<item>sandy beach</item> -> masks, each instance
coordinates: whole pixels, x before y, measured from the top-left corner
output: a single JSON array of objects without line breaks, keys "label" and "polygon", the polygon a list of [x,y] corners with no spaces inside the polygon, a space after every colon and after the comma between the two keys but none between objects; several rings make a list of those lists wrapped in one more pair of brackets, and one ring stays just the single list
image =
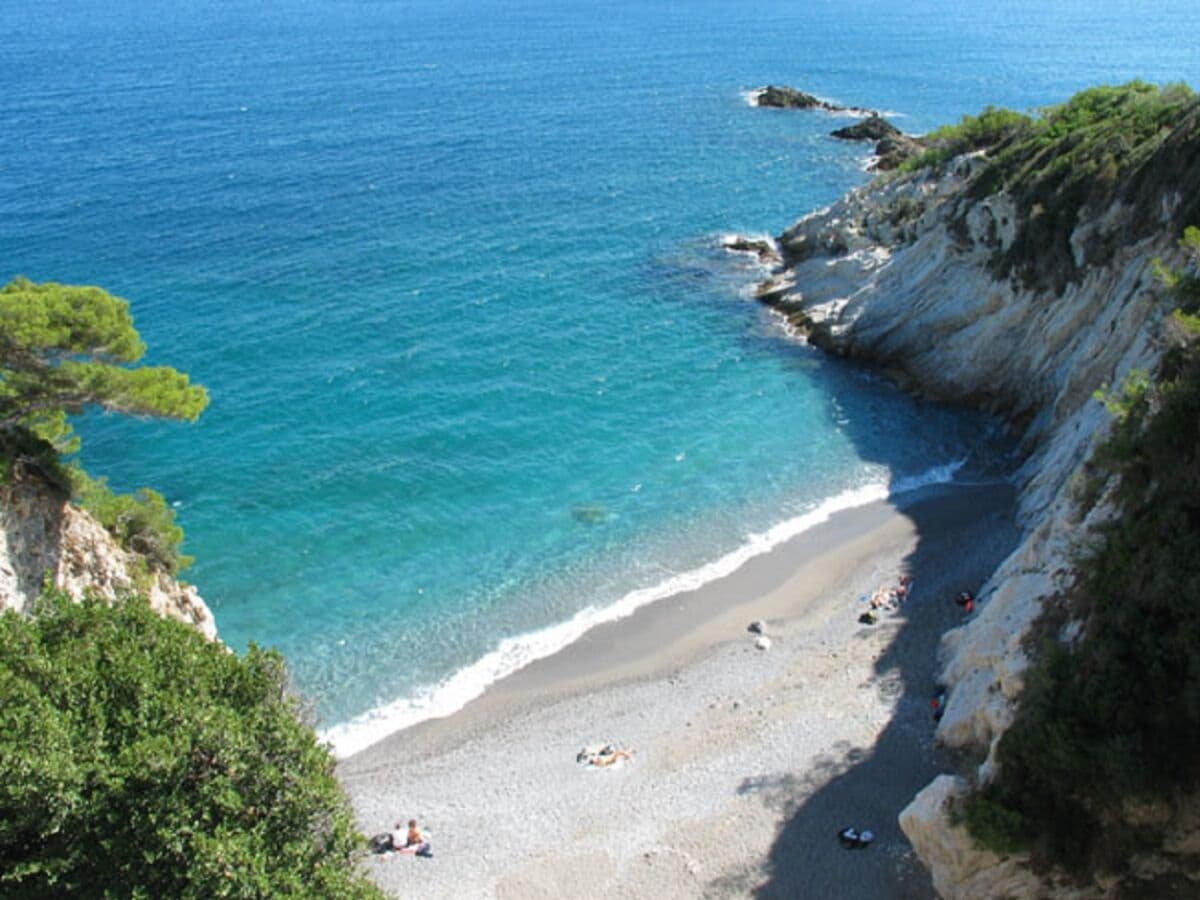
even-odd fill
[{"label": "sandy beach", "polygon": [[[388,830],[397,819],[417,818],[430,834],[434,858],[384,855],[366,862],[372,878],[393,896],[418,898],[921,898],[935,895],[897,823],[897,815],[920,787],[951,764],[937,755],[930,712],[940,635],[964,620],[952,599],[959,590],[976,590],[1016,543],[1011,486],[942,486],[845,511],[716,582],[644,608],[627,619],[595,629],[574,645],[513,675],[453,716],[407,729],[340,763],[339,772],[365,834]],[[858,623],[867,596],[881,585],[895,585],[902,573],[915,578],[910,597],[872,626]],[[632,750],[632,761],[596,769],[575,761],[580,748],[609,741]],[[843,850],[835,835],[846,824],[873,830],[877,840],[864,850]],[[757,649],[747,625],[764,619],[771,648]]]}]

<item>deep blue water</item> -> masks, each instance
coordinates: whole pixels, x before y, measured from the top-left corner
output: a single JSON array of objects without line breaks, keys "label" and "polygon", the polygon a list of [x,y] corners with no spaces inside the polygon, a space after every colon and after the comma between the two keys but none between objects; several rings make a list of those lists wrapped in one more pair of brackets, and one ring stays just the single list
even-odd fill
[{"label": "deep blue water", "polygon": [[1031,110],[1094,82],[1200,80],[1195,10],[1184,2],[687,2],[407,2],[19,3],[0,2],[0,276],[96,283],[130,300],[153,361],[176,365],[210,388],[213,404],[196,426],[90,416],[80,423],[86,465],[124,490],[150,483],[176,504],[197,564],[186,573],[212,605],[225,641],[278,646],[327,727],[385,707],[381,729],[454,707],[492,677],[571,638],[590,621],[707,576],[800,525],[795,518],[965,459],[959,477],[993,466],[1000,451],[988,422],[915,403],[876,380],[791,343],[766,313],[740,293],[756,272],[716,247],[725,231],[775,232],[862,181],[865,148],[828,139],[830,115],[751,109],[742,93],[767,82],[789,83],[842,102],[887,109],[906,130],[922,131],[992,103]]}]

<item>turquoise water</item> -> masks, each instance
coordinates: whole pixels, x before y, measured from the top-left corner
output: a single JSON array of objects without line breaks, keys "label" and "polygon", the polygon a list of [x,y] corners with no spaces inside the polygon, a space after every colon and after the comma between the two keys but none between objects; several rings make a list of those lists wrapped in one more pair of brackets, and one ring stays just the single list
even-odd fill
[{"label": "turquoise water", "polygon": [[1191,4],[1041,3],[610,3],[282,2],[233,3],[8,4],[0,22],[0,258],[8,276],[98,283],[130,300],[153,361],[173,363],[210,388],[214,403],[197,426],[90,417],[81,422],[87,466],[125,490],[151,483],[176,504],[197,564],[187,573],[213,607],[225,641],[279,646],[324,725],[346,750],[385,730],[455,708],[493,678],[573,638],[590,623],[714,575],[827,511],[923,479],[994,471],[1004,450],[991,422],[910,401],[876,379],[796,346],[744,292],[757,270],[718,247],[727,231],[774,232],[864,180],[864,147],[829,140],[833,116],[749,108],[743,93],[767,82],[789,83],[842,102],[888,109],[907,130],[922,131],[993,102],[1028,110],[1091,84],[1131,79],[1200,81]]}]

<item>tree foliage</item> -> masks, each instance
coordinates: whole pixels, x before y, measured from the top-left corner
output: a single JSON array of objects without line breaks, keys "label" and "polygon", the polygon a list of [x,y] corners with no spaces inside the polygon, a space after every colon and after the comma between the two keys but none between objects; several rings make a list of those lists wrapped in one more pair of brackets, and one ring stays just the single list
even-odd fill
[{"label": "tree foliage", "polygon": [[1200,303],[1197,276],[1200,259],[1200,233],[1190,229],[1184,243],[1192,263],[1168,279],[1183,313],[1175,346],[1165,355],[1158,379],[1120,391],[1112,434],[1093,458],[1099,473],[1116,478],[1116,514],[1078,561],[1077,581],[1066,599],[1073,615],[1084,623],[1083,637],[1071,647],[1048,635],[1029,675],[1017,718],[998,744],[999,776],[967,804],[964,816],[975,837],[999,852],[1026,846],[1044,859],[1083,871],[1119,867],[1136,849],[1162,841],[1151,827],[1132,828],[1121,816],[1127,800],[1166,800],[1200,787],[1200,622],[1195,613],[1195,598],[1200,595],[1200,386],[1200,329],[1187,325]]},{"label": "tree foliage", "polygon": [[0,289],[0,428],[25,427],[35,431],[92,405],[119,413],[195,420],[208,403],[205,389],[190,384],[186,375],[170,367],[128,367],[141,359],[146,349],[135,329],[127,302],[96,287],[63,285],[55,283],[37,284],[19,277]]},{"label": "tree foliage", "polygon": [[136,329],[127,302],[97,287],[34,283],[19,277],[0,289],[0,455],[5,481],[12,477],[15,464],[36,469],[44,478],[70,491],[79,504],[94,514],[127,549],[142,556],[150,565],[173,574],[190,561],[178,553],[183,536],[162,496],[146,488],[128,496],[113,493],[102,479],[91,479],[77,464],[63,466],[60,457],[79,451],[68,417],[92,406],[124,414],[195,420],[209,403],[205,388],[190,383],[188,376],[168,366],[135,366],[146,350]]},{"label": "tree foliage", "polygon": [[0,896],[31,898],[71,896],[130,898],[380,897],[354,867],[359,840],[347,802],[334,778],[332,758],[298,717],[297,702],[287,694],[282,658],[252,647],[243,658],[207,640],[187,625],[158,617],[143,600],[129,599],[110,606],[92,598],[76,604],[63,594],[47,593],[31,619],[8,613],[0,614]]}]

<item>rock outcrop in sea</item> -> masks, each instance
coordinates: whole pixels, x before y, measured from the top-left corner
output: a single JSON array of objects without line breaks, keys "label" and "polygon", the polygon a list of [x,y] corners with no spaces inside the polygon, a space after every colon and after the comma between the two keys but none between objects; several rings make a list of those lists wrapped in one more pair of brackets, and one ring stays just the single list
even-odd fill
[{"label": "rock outcrop in sea", "polygon": [[831,136],[845,140],[871,140],[876,141],[902,134],[899,128],[877,113],[873,112],[866,118],[853,125],[837,129],[831,132]]},{"label": "rock outcrop in sea", "polygon": [[761,107],[800,109],[820,109],[833,112],[846,112],[847,108],[823,100],[813,95],[789,86],[769,85],[755,91],[753,95],[754,105]]},{"label": "rock outcrop in sea", "polygon": [[[917,796],[901,816],[902,827],[929,868],[940,895],[951,898],[1114,896],[1121,879],[1102,876],[1087,885],[1033,870],[1026,855],[1002,857],[978,848],[952,815],[954,800],[993,776],[998,740],[1013,719],[1029,664],[1025,637],[1044,610],[1056,603],[1073,578],[1072,549],[1112,513],[1103,500],[1083,513],[1076,499],[1092,449],[1109,428],[1110,414],[1093,394],[1136,369],[1153,371],[1163,351],[1167,305],[1160,301],[1154,261],[1178,261],[1178,237],[1199,212],[1196,191],[1200,178],[1200,110],[1194,103],[1184,120],[1158,134],[1127,160],[1108,159],[1093,178],[1048,182],[1031,167],[1010,178],[986,146],[943,157],[924,169],[881,178],[797,222],[778,238],[785,262],[757,293],[815,346],[875,366],[915,393],[985,409],[1005,417],[1019,434],[1024,458],[1017,474],[1023,541],[979,592],[978,614],[969,623],[946,634],[941,645],[942,682],[950,689],[936,739],[982,762],[972,777],[942,774]],[[1200,848],[1200,810],[1171,822],[1176,843],[1145,851],[1131,870],[1162,873],[1183,864],[1177,848]]]},{"label": "rock outcrop in sea", "polygon": [[876,142],[875,157],[869,168],[873,171],[889,171],[897,168],[905,161],[925,148],[920,139],[904,133],[876,111],[857,107],[845,107],[822,100],[815,96],[791,87],[769,85],[752,93],[754,105],[761,107],[796,109],[819,109],[828,112],[865,116],[863,120],[853,125],[833,130],[831,136],[843,140]]},{"label": "rock outcrop in sea", "polygon": [[145,567],[140,559],[122,548],[112,535],[90,514],[71,503],[63,493],[35,474],[24,474],[0,488],[0,610],[28,611],[47,581],[77,598],[89,592],[110,600],[133,593],[146,595],[152,608],[164,616],[182,621],[200,630],[209,640],[218,637],[214,617],[195,587],[181,583],[165,573]]}]

